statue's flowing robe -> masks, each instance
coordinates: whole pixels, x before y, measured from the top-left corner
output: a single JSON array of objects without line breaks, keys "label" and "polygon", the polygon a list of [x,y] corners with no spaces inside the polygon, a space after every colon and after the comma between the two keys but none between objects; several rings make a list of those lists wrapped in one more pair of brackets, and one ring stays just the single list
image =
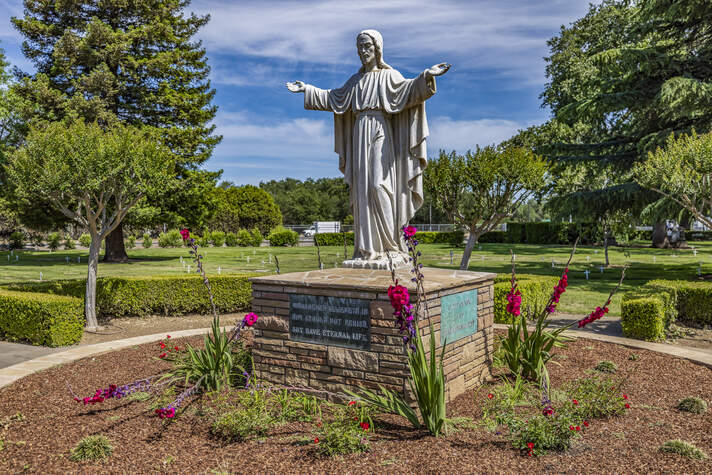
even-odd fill
[{"label": "statue's flowing robe", "polygon": [[305,109],[330,111],[334,113],[335,151],[339,157],[339,167],[350,189],[350,199],[354,220],[354,258],[381,259],[386,251],[406,252],[400,230],[413,216],[423,203],[422,175],[427,163],[426,139],[429,134],[424,102],[436,92],[435,78],[426,79],[424,73],[413,79],[405,79],[397,70],[381,69],[371,72],[354,74],[340,89],[324,90],[307,85],[304,96]]}]

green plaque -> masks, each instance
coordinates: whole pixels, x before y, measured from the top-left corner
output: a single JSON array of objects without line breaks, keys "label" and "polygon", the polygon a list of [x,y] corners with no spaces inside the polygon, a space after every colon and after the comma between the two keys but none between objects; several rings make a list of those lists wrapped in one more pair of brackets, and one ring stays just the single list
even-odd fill
[{"label": "green plaque", "polygon": [[452,343],[477,332],[477,317],[478,291],[475,289],[469,291],[448,295],[441,298],[441,327],[440,342]]}]

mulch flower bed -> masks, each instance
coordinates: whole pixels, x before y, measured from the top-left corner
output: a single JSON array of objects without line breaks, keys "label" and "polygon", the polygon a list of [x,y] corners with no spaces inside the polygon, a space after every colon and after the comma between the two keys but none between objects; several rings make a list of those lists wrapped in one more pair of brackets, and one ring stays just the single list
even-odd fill
[{"label": "mulch flower bed", "polygon": [[[158,359],[154,343],[65,364],[27,377],[0,391],[0,422],[19,412],[24,416],[0,427],[0,473],[16,473],[25,470],[50,473],[146,473],[166,470],[176,473],[382,473],[543,473],[712,473],[712,463],[659,452],[658,447],[669,439],[683,439],[712,455],[712,410],[700,415],[677,411],[677,402],[688,395],[712,401],[712,370],[682,359],[590,340],[580,339],[557,351],[559,365],[549,364],[552,386],[583,376],[603,359],[616,362],[632,407],[622,417],[592,420],[582,437],[577,439],[570,451],[529,458],[513,448],[504,436],[478,429],[463,429],[446,437],[435,438],[411,428],[406,421],[392,416],[378,416],[370,452],[329,458],[317,455],[314,448],[311,423],[293,423],[277,427],[266,438],[227,444],[209,434],[209,422],[197,410],[203,403],[199,395],[185,405],[185,411],[172,421],[159,420],[146,402],[112,399],[93,406],[74,402],[66,387],[68,382],[79,396],[91,395],[96,388],[125,383],[169,369],[171,364]],[[103,462],[73,462],[69,452],[85,435],[105,434],[116,450]],[[450,416],[469,417],[477,421],[481,418],[480,406],[492,388],[487,385],[463,395],[448,406]],[[183,348],[187,340],[197,345],[201,338],[174,341]]]}]

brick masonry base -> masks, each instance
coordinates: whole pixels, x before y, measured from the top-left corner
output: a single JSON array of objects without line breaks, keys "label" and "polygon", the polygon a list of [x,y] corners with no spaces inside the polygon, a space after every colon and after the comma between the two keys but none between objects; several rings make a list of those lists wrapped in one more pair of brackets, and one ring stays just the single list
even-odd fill
[{"label": "brick masonry base", "polygon": [[[252,310],[260,316],[255,328],[253,354],[257,377],[272,384],[305,387],[341,394],[346,389],[358,392],[359,388],[376,388],[380,385],[404,394],[413,402],[408,380],[410,376],[404,345],[396,327],[387,293],[392,278],[389,270],[331,269],[252,278]],[[446,400],[450,401],[467,390],[478,386],[490,374],[494,342],[493,327],[493,274],[485,273],[424,268],[425,287],[430,319],[423,319],[417,324],[427,350],[430,331],[429,322],[433,324],[439,356],[441,350],[440,341],[440,303],[443,296],[477,289],[478,301],[478,324],[476,333],[446,344],[443,362],[446,380]],[[299,342],[290,340],[290,298],[291,294],[300,294],[356,298],[369,301],[371,332],[370,352],[330,345]],[[416,294],[407,271],[398,276],[401,283],[409,282],[411,294]]]}]

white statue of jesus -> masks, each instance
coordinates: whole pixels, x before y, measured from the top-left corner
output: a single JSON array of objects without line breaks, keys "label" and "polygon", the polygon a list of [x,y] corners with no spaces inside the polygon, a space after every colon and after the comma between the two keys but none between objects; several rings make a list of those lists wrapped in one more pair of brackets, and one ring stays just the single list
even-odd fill
[{"label": "white statue of jesus", "polygon": [[363,66],[339,89],[324,90],[298,81],[285,84],[291,92],[304,92],[304,109],[334,112],[335,151],[339,156],[339,166],[350,189],[350,199],[354,220],[354,258],[343,263],[344,267],[371,268],[388,268],[388,257],[397,267],[407,263],[406,247],[400,230],[408,222],[423,203],[422,174],[427,164],[426,139],[429,135],[424,102],[436,92],[435,77],[444,74],[451,66],[445,62],[427,69],[414,79],[407,79],[383,61],[383,42],[381,34],[374,30],[364,30],[357,35],[357,50]]}]

